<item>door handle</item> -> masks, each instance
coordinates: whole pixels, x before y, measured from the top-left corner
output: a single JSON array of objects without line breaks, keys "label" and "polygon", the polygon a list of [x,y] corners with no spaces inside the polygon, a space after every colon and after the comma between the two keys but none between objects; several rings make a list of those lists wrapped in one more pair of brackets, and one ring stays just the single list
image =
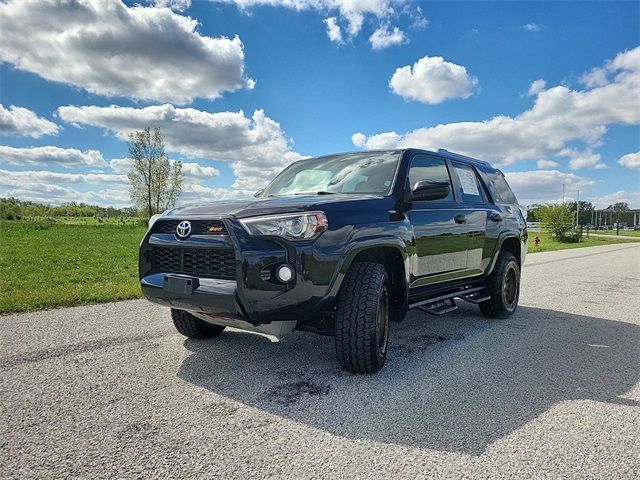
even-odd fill
[{"label": "door handle", "polygon": [[463,214],[458,214],[454,216],[454,221],[459,224],[467,222],[466,221],[466,216]]},{"label": "door handle", "polygon": [[502,217],[499,213],[495,213],[495,212],[490,214],[489,219],[494,222],[500,222],[504,219]]}]

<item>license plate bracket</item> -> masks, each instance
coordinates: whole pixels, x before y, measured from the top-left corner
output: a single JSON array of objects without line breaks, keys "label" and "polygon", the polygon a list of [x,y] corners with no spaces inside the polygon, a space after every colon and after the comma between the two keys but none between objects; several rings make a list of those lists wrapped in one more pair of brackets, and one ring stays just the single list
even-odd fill
[{"label": "license plate bracket", "polygon": [[175,294],[186,295],[192,295],[195,290],[199,287],[199,282],[198,278],[184,276],[172,275],[165,275],[164,277],[163,286],[164,290]]}]

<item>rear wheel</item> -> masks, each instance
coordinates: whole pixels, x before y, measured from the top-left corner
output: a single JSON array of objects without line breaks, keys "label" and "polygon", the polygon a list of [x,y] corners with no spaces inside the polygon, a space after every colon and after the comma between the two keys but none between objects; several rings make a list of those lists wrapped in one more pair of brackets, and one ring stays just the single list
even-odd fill
[{"label": "rear wheel", "polygon": [[171,309],[171,316],[175,327],[179,333],[189,338],[199,339],[203,339],[215,337],[219,335],[224,331],[225,327],[219,325],[211,324],[200,319],[185,311],[176,309]]},{"label": "rear wheel", "polygon": [[480,311],[487,317],[496,318],[507,318],[515,312],[518,304],[520,289],[520,267],[515,257],[509,252],[505,251],[501,251],[498,256],[494,270],[487,280],[487,289],[491,299],[479,304]]},{"label": "rear wheel", "polygon": [[388,278],[384,267],[376,263],[357,263],[352,265],[345,277],[338,296],[335,321],[335,342],[338,361],[345,369],[355,373],[375,373],[382,368],[386,360],[389,330],[389,316],[390,306]]}]

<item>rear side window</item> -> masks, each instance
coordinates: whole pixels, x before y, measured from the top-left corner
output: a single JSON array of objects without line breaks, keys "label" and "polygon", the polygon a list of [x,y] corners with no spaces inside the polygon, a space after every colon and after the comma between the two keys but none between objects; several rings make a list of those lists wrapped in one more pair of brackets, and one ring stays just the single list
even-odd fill
[{"label": "rear side window", "polygon": [[423,180],[428,180],[444,182],[448,183],[450,187],[450,193],[448,197],[436,201],[452,202],[454,199],[453,194],[453,190],[451,187],[451,181],[447,167],[444,160],[417,155],[413,158],[408,175],[411,189],[413,189],[417,182]]},{"label": "rear side window", "polygon": [[473,168],[467,165],[459,164],[454,164],[454,169],[460,183],[460,192],[463,202],[476,203],[483,203],[485,200],[483,193],[482,186],[479,182],[479,180]]},{"label": "rear side window", "polygon": [[518,204],[517,200],[501,172],[498,171],[490,173],[485,173],[487,180],[487,186],[493,198],[495,203],[506,204]]}]

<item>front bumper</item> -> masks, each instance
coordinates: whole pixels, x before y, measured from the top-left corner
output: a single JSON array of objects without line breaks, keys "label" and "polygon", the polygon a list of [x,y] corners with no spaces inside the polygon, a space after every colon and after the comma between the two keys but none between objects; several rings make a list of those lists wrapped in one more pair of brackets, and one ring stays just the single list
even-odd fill
[{"label": "front bumper", "polygon": [[[218,320],[238,320],[257,325],[280,321],[305,321],[319,316],[321,312],[333,306],[338,275],[344,256],[327,254],[326,249],[316,247],[315,242],[288,242],[282,239],[251,236],[234,217],[214,218],[207,219],[222,222],[225,228],[224,234],[218,235],[196,234],[184,240],[178,239],[174,233],[160,231],[156,228],[151,228],[141,243],[139,268],[141,288],[144,295],[150,301]],[[153,264],[154,249],[161,247],[180,249],[185,251],[222,250],[232,250],[235,255],[235,279],[211,278],[197,274],[164,270]],[[197,279],[197,287],[190,293],[172,291],[165,287],[166,275]],[[288,264],[295,272],[294,278],[286,284],[278,281],[275,276],[276,269],[283,264]],[[180,221],[186,219],[170,219],[163,217],[162,221]]]}]

